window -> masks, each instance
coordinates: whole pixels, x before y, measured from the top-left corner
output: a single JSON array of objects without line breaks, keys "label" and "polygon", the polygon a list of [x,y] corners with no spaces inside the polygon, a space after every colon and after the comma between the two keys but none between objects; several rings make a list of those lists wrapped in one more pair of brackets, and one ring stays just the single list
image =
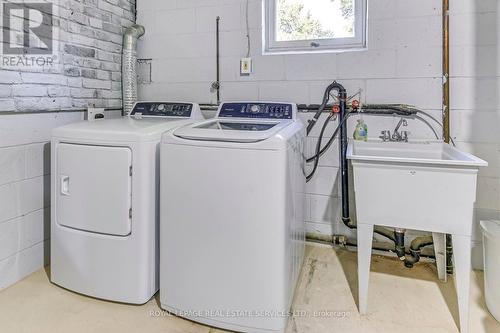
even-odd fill
[{"label": "window", "polygon": [[265,17],[264,48],[265,53],[335,51],[366,48],[366,0],[263,0]]}]

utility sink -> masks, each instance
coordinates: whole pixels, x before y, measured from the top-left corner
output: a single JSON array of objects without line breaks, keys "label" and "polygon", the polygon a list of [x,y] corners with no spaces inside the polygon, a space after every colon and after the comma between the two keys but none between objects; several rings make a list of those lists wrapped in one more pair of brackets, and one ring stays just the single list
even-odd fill
[{"label": "utility sink", "polygon": [[354,185],[358,223],[368,222],[377,225],[389,225],[400,228],[471,235],[473,206],[476,198],[476,183],[479,167],[487,166],[486,162],[470,154],[461,151],[448,144],[441,142],[384,142],[380,140],[366,141],[350,141],[346,157],[352,161],[354,176]]},{"label": "utility sink", "polygon": [[359,293],[359,307],[362,314],[367,312],[368,279],[370,266],[370,258],[374,225],[405,229],[419,230],[432,232],[435,238],[435,248],[439,271],[444,274],[444,247],[436,245],[444,240],[444,234],[451,234],[452,238],[456,273],[457,294],[459,303],[460,323],[462,333],[466,333],[468,325],[469,286],[471,259],[471,240],[474,203],[476,199],[476,186],[479,167],[487,166],[486,162],[470,154],[461,151],[443,142],[385,142],[381,140],[366,141],[350,141],[346,157],[352,162],[357,216]]},{"label": "utility sink", "polygon": [[477,167],[487,166],[486,162],[470,154],[463,152],[444,142],[431,142],[427,141],[419,142],[383,142],[379,140],[374,140],[365,142],[361,141],[351,141],[347,151],[348,159],[355,161],[374,161],[396,163],[427,164],[426,165]]}]

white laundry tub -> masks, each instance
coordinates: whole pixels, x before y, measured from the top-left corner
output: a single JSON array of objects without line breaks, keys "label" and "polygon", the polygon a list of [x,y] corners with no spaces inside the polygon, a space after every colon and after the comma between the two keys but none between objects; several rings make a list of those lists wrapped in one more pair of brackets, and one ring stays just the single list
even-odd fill
[{"label": "white laundry tub", "polygon": [[485,161],[442,142],[415,142],[405,143],[375,140],[367,142],[350,141],[347,154],[353,165],[357,220],[358,226],[358,257],[360,312],[365,314],[367,307],[368,279],[373,229],[374,225],[429,231],[438,234],[452,234],[455,257],[456,276],[461,328],[463,333],[467,332],[468,316],[472,221],[473,223],[473,208],[476,197],[476,189],[477,175],[479,167],[488,165]]},{"label": "white laundry tub", "polygon": [[[376,225],[383,225],[396,223],[397,227],[408,229],[425,230],[447,233],[471,234],[473,206],[476,196],[476,179],[479,166],[488,165],[484,161],[444,143],[436,142],[403,143],[391,142],[383,142],[378,140],[369,142],[353,141],[349,144],[348,157],[352,162],[354,173],[354,183],[358,222],[369,221]],[[465,216],[467,222],[458,224]]]}]

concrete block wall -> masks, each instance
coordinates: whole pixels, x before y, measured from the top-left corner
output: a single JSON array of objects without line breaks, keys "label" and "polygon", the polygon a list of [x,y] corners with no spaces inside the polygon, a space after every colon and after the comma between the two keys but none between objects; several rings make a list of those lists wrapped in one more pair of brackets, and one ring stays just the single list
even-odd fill
[{"label": "concrete block wall", "polygon": [[46,200],[49,196],[49,186],[47,174],[48,166],[44,163],[47,146],[43,142],[24,146],[0,148],[0,165],[4,166],[0,172],[0,198],[3,208],[0,212],[0,266],[0,288],[41,267],[47,254],[44,241],[49,238],[47,224],[45,223],[49,218],[49,204]]},{"label": "concrete block wall", "polygon": [[[326,86],[335,79],[344,84],[351,95],[362,89],[361,101],[373,103],[404,103],[413,104],[432,113],[439,118],[441,110],[441,8],[439,0],[419,1],[418,7],[411,1],[390,0],[369,1],[369,15],[368,26],[369,50],[359,52],[279,55],[262,55],[262,0],[249,0],[249,15],[253,72],[250,76],[239,76],[239,61],[246,53],[245,0],[227,1],[222,0],[164,1],[160,7],[154,0],[143,0],[138,3],[137,22],[152,32],[139,42],[139,57],[152,58],[153,84],[140,86],[139,94],[142,99],[152,99],[164,97],[202,102],[216,102],[215,95],[210,89],[211,82],[215,80],[215,17],[221,16],[221,95],[223,100],[253,99],[258,100],[292,101],[299,103],[320,103]],[[339,223],[340,205],[338,186],[338,149],[333,149],[320,163],[318,174],[307,187],[307,223],[309,231],[327,234],[350,233]],[[366,117],[371,136],[378,136],[382,129],[393,129],[399,120],[395,118]],[[410,128],[413,137],[432,138],[432,132],[420,123],[410,122]],[[320,125],[316,127],[307,142],[310,155],[317,139]],[[305,123],[311,114],[300,114]]]},{"label": "concrete block wall", "polygon": [[[57,66],[46,72],[27,69],[15,71],[0,68],[0,289],[6,287],[47,264],[49,259],[50,201],[50,150],[49,143],[51,130],[55,127],[83,119],[83,113],[43,113],[43,111],[66,109],[81,109],[89,106],[121,108],[121,48],[123,28],[132,24],[135,17],[135,0],[60,0],[56,21],[58,31],[59,45]],[[4,111],[40,111],[42,114],[11,114]]]},{"label": "concrete block wall", "polygon": [[[500,83],[499,79],[500,69],[500,25],[499,21],[500,9],[500,3],[495,0],[477,1],[467,0],[451,1],[450,14],[450,23],[452,28],[450,37],[451,49],[451,126],[452,134],[455,138],[459,147],[476,155],[489,162],[489,166],[480,170],[478,181],[479,190],[477,194],[476,211],[476,221],[491,219],[500,220],[500,132],[496,129],[500,123]],[[473,263],[476,268],[482,268],[482,237],[478,222],[474,231],[473,242]]]},{"label": "concrete block wall", "polygon": [[[351,94],[362,88],[362,103],[408,103],[428,111],[440,120],[442,109],[442,83],[441,0],[386,0],[368,1],[368,50],[359,52],[282,55],[262,55],[262,0],[249,0],[249,16],[254,72],[249,76],[239,76],[239,61],[246,53],[245,0],[200,0],[184,1],[166,0],[159,3],[153,0],[140,0],[138,4],[137,22],[146,26],[149,32],[139,43],[139,56],[152,59],[153,84],[140,86],[140,99],[166,98],[204,102],[216,102],[215,94],[209,87],[215,79],[215,17],[221,16],[221,95],[223,100],[252,99],[286,101],[301,103],[320,103],[324,88],[334,79],[343,83]],[[498,123],[498,51],[497,1],[456,0],[451,2],[452,70],[452,122],[453,134],[459,146],[489,161],[490,167],[481,171],[477,204],[477,217],[498,215],[500,210],[499,177],[499,139],[496,127]],[[338,188],[338,151],[332,150],[320,163],[318,175],[307,187],[307,223],[309,231],[330,234],[350,234],[339,221],[340,207]],[[370,137],[377,137],[382,129],[394,129],[399,118],[366,117]],[[411,138],[432,139],[433,133],[422,123],[410,121]],[[308,139],[309,155],[317,138],[319,128]],[[300,114],[305,122],[311,114]],[[352,129],[355,118],[348,124]]]},{"label": "concrete block wall", "polygon": [[[362,52],[339,54],[261,56],[260,0],[250,0],[250,20],[254,73],[248,77],[239,77],[239,58],[245,54],[244,0],[216,0],[166,1],[141,0],[138,4],[139,23],[145,25],[148,32],[140,45],[140,57],[153,58],[153,84],[140,86],[140,97],[144,99],[179,99],[213,103],[216,97],[209,87],[215,76],[215,15],[221,15],[222,79],[222,96],[224,100],[253,99],[291,100],[300,103],[319,103],[324,87],[333,79],[339,80],[352,92],[363,89],[362,102],[400,102],[413,104],[439,117],[441,108],[441,1],[379,0],[369,2],[369,49]],[[69,0],[60,3],[65,14],[61,21],[61,64],[55,71],[46,73],[0,70],[0,111],[45,110],[63,108],[78,108],[93,104],[97,106],[119,106],[118,26],[130,25],[133,2],[94,0]],[[480,173],[476,218],[500,218],[499,170],[500,146],[496,126],[499,117],[498,86],[498,3],[494,0],[458,0],[451,3],[452,63],[452,132],[459,146],[487,160],[491,165]],[[1,289],[41,267],[48,258],[47,144],[51,128],[83,118],[81,113],[29,115],[4,115],[0,114],[0,285]],[[323,159],[316,179],[308,185],[307,220],[309,231],[325,233],[348,233],[339,222],[340,205],[338,191],[338,152],[334,150]],[[380,129],[393,128],[398,119],[366,118],[371,136],[376,136]],[[411,121],[410,129],[414,138],[433,138],[428,128]],[[317,136],[317,130],[307,141],[310,150]],[[480,248],[480,238],[478,233],[475,237],[476,250]],[[300,114],[305,122],[310,115]]]},{"label": "concrete block wall", "polygon": [[83,113],[70,113],[60,114],[49,113],[36,115],[0,115],[0,289],[8,286],[36,270],[49,263],[50,254],[49,243],[50,231],[50,148],[49,141],[52,128],[83,119]]}]

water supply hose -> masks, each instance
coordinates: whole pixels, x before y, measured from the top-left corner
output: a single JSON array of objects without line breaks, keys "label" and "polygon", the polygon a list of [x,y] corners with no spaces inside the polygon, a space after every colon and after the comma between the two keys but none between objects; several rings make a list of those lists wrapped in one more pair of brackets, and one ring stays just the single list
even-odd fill
[{"label": "water supply hose", "polygon": [[325,131],[327,127],[334,115],[335,114],[330,114],[325,121],[322,127],[316,146],[315,154],[311,161],[308,158],[307,162],[311,162],[314,161],[313,169],[310,174],[305,178],[308,183],[314,176],[318,166],[320,158],[322,154],[321,151],[326,151],[335,140],[337,136],[339,131],[344,125],[346,121],[350,114],[346,114],[340,122],[334,131],[326,146],[321,149],[321,146]]},{"label": "water supply hose", "polygon": [[[346,223],[350,223],[349,202],[349,196],[348,183],[349,177],[348,173],[347,150],[348,141],[347,136],[347,130],[345,122],[348,118],[347,107],[347,92],[344,86],[335,81],[326,88],[323,96],[323,100],[317,111],[311,120],[309,120],[306,132],[308,136],[328,104],[332,91],[335,90],[338,92],[339,106],[339,111],[340,123],[338,129],[340,132],[339,146],[340,144],[340,162],[342,206],[342,220]],[[319,153],[321,149],[317,151],[315,162],[316,170],[319,160]],[[314,175],[314,172],[307,177],[309,181]]]},{"label": "water supply hose", "polygon": [[[335,81],[329,85],[325,90],[322,103],[318,108],[317,112],[315,114],[312,119],[308,121],[307,131],[307,135],[309,135],[316,123],[327,106],[330,98],[330,95],[333,90],[337,90],[339,94],[340,104],[340,109],[341,113],[345,113],[346,109],[346,100],[347,96],[346,89],[342,85]],[[343,114],[340,115],[343,117]]]},{"label": "water supply hose", "polygon": [[[307,133],[309,135],[321,115],[328,106],[328,103],[332,90],[337,90],[339,94],[339,100],[340,120],[331,137],[325,146],[321,147],[325,131],[334,114],[330,113],[322,126],[317,143],[314,156],[307,159],[307,163],[314,162],[313,169],[306,178],[309,183],[317,170],[320,158],[331,146],[340,131],[340,166],[342,190],[342,221],[346,227],[353,229],[357,229],[357,224],[351,220],[349,213],[348,182],[348,176],[346,152],[347,150],[347,140],[346,123],[348,118],[352,115],[358,113],[373,115],[398,116],[414,118],[421,121],[431,128],[437,139],[438,135],[429,122],[422,118],[418,113],[425,115],[437,122],[435,118],[428,114],[408,105],[400,104],[369,104],[357,109],[347,109],[347,94],[345,88],[340,84],[335,81],[327,87],[324,94],[322,103],[318,108],[313,118],[308,122]],[[411,243],[409,256],[405,252],[405,229],[399,229],[392,230],[387,228],[375,226],[374,233],[381,235],[393,241],[395,245],[394,249],[399,259],[403,261],[406,267],[410,268],[421,259],[421,248],[433,244],[432,236],[420,237],[415,238]]]}]

